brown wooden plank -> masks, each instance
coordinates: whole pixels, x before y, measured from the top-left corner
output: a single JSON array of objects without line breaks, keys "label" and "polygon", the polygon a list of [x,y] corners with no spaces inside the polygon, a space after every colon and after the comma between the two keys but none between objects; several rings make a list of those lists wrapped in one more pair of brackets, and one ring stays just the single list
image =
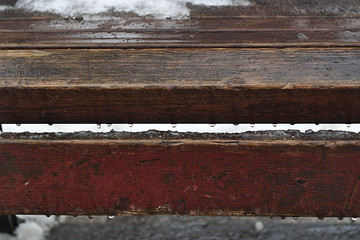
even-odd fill
[{"label": "brown wooden plank", "polygon": [[260,46],[273,47],[308,46],[360,46],[360,23],[359,18],[327,17],[273,17],[269,18],[217,19],[195,19],[174,21],[170,20],[146,20],[142,19],[92,20],[87,21],[83,20],[48,20],[0,21],[0,48],[64,48],[75,47],[79,48],[98,47],[126,48],[131,47],[139,47],[143,48],[152,47],[234,47]]},{"label": "brown wooden plank", "polygon": [[184,19],[180,20],[162,19],[126,18],[112,18],[106,19],[94,17],[87,19],[53,19],[49,20],[31,19],[20,20],[14,19],[10,19],[0,20],[0,32],[64,32],[68,31],[75,32],[91,32],[95,31],[100,32],[123,32],[141,31],[145,32],[158,31],[174,32],[186,30],[190,32],[223,31],[247,31],[252,30],[256,31],[263,30],[283,31],[292,30],[310,30],[317,31],[340,30],[356,31],[360,29],[360,17],[319,16],[294,16],[254,17],[246,16],[248,17],[236,18],[204,19]]},{"label": "brown wooden plank", "polygon": [[53,15],[34,13],[34,17],[26,17],[28,13],[15,11],[12,17],[0,16],[0,48],[65,48],[74,47],[78,48],[99,47],[117,48],[138,47],[142,48],[155,47],[244,47],[252,46],[257,47],[327,46],[359,46],[360,38],[360,28],[359,13],[360,5],[359,1],[349,0],[336,3],[325,1],[295,1],[283,0],[275,3],[270,1],[259,1],[249,7],[221,7],[214,8],[201,6],[197,7],[193,6],[191,18],[185,20],[157,19],[149,19],[114,13],[103,16],[79,16],[74,19]]},{"label": "brown wooden plank", "polygon": [[189,33],[188,31],[159,33],[160,32],[134,32],[130,33],[126,32],[111,32],[113,33],[101,32],[71,33],[72,32],[54,33],[50,32],[46,33],[0,33],[1,42],[0,49],[44,49],[55,48],[59,49],[68,48],[177,48],[184,47],[191,48],[200,47],[204,48],[227,47],[271,47],[275,48],[286,47],[356,47],[360,46],[359,35],[359,30],[353,31],[338,30],[328,31],[303,31],[295,30],[283,32],[277,31],[245,31],[235,32],[231,31],[227,32],[222,31],[216,32],[197,32]]},{"label": "brown wooden plank", "polygon": [[358,191],[360,164],[359,160],[360,148],[360,134],[332,132],[311,133],[285,132],[249,133],[223,136],[219,135],[202,134],[159,133],[153,132],[133,134],[112,132],[104,135],[81,133],[77,135],[20,135],[2,134],[0,140],[0,214],[84,214],[88,215],[155,214],[226,215],[347,217],[360,216],[360,201]]},{"label": "brown wooden plank", "polygon": [[163,123],[247,123],[251,122],[274,123],[353,123],[360,122],[360,98],[359,66],[360,50],[355,48],[335,49],[178,49],[116,50],[2,50],[0,56],[0,123],[142,123],[146,122]]}]

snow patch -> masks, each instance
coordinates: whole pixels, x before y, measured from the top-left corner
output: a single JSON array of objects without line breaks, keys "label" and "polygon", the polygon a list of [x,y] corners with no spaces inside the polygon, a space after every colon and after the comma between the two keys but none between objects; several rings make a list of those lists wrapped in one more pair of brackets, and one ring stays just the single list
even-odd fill
[{"label": "snow patch", "polygon": [[0,5],[0,11],[9,10],[7,9],[12,9],[13,7],[5,5]]},{"label": "snow patch", "polygon": [[169,17],[174,18],[183,18],[190,15],[190,10],[187,4],[190,3],[195,5],[218,6],[249,6],[252,4],[247,0],[130,0],[132,1],[126,0],[19,0],[16,4],[15,8],[20,8],[31,11],[49,12],[62,15],[66,17],[70,17],[82,15],[97,14],[110,11],[125,12],[132,12],[142,16],[151,15],[157,18],[165,18]]},{"label": "snow patch", "polygon": [[16,231],[17,239],[18,240],[44,240],[49,233],[51,229],[60,223],[64,222],[65,216],[56,217],[54,216],[46,217],[48,216],[34,215],[17,215],[18,218],[24,220],[25,222],[20,224]]},{"label": "snow patch", "polygon": [[20,224],[16,232],[18,239],[19,240],[43,240],[44,238],[44,232],[43,230],[37,223],[33,222],[28,222],[26,223]]},{"label": "snow patch", "polygon": [[255,224],[255,228],[256,232],[259,232],[263,230],[264,229],[264,225],[263,222],[259,221],[256,221]]}]

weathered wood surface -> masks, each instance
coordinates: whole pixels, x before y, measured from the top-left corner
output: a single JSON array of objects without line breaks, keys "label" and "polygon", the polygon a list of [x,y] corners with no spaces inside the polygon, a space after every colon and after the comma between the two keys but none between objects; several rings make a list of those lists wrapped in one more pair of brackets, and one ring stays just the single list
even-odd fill
[{"label": "weathered wood surface", "polygon": [[360,2],[355,0],[341,1],[292,1],[286,0],[276,1],[254,1],[252,6],[233,7],[207,8],[200,6],[191,6],[192,11],[189,20],[171,20],[167,19],[157,20],[140,18],[130,14],[114,13],[110,16],[75,17],[75,19],[67,19],[54,15],[22,12],[21,10],[12,10],[0,12],[0,48],[89,48],[127,48],[135,47],[139,48],[158,47],[280,47],[303,46],[338,46],[342,47],[359,46],[360,31]]},{"label": "weathered wood surface", "polygon": [[297,132],[276,132],[230,135],[225,136],[150,132],[135,134],[113,133],[89,136],[85,133],[73,136],[46,136],[22,135],[12,136],[2,134],[0,141],[0,214],[86,214],[90,215],[103,214],[113,215],[122,214],[174,214],[207,215],[235,215],[343,217],[360,215],[359,183],[360,171],[360,136],[356,134],[329,132],[301,134]]},{"label": "weathered wood surface", "polygon": [[335,30],[336,31],[358,31],[360,28],[360,17],[320,16],[274,16],[270,17],[250,16],[246,16],[239,18],[216,18],[182,19],[178,20],[164,19],[143,19],[134,17],[124,18],[107,19],[94,17],[87,19],[65,19],[61,18],[51,19],[0,19],[0,33],[35,33],[48,32],[62,34],[65,32],[79,33],[94,32],[140,32],[144,33],[154,31],[161,32],[177,32],[181,31],[190,33],[205,32],[210,32],[214,31],[218,32],[265,31],[280,31],[284,32],[288,31],[299,30],[318,32]]},{"label": "weathered wood surface", "polygon": [[136,123],[151,122],[216,123],[266,122],[271,123],[337,122],[355,123],[360,121],[359,86],[359,59],[360,1],[350,0],[338,2],[326,1],[281,0],[277,2],[261,0],[248,7],[236,7],[206,8],[202,6],[190,6],[192,11],[189,19],[181,20],[140,18],[130,14],[114,13],[110,15],[79,17],[71,19],[49,14],[26,13],[16,9],[0,12],[0,114],[0,123]]},{"label": "weathered wood surface", "polygon": [[179,20],[146,20],[140,19],[96,20],[25,20],[21,21],[9,20],[0,20],[0,48],[85,48],[129,48],[134,47],[138,48],[151,47],[280,47],[303,46],[339,46],[359,46],[360,32],[360,22],[358,17],[282,17],[260,18],[201,19]]},{"label": "weathered wood surface", "polygon": [[[0,11],[0,123],[271,123],[360,123],[360,43],[360,1],[256,0],[251,7],[238,7],[208,8],[193,6],[189,20],[170,20],[141,19],[131,14],[83,18],[66,19],[52,14],[27,13],[20,10]],[[276,132],[229,135],[189,134],[148,132],[139,134],[113,133],[98,135],[83,133],[72,135],[22,135],[0,134],[0,214],[109,214],[261,215],[266,216],[360,216],[360,136],[356,134],[327,132],[301,134],[297,132]]]},{"label": "weathered wood surface", "polygon": [[256,122],[279,123],[351,123],[360,122],[360,52],[357,48],[325,49],[159,49],[135,50],[3,50],[0,56],[0,123],[143,123],[147,122],[162,123],[242,123]]}]

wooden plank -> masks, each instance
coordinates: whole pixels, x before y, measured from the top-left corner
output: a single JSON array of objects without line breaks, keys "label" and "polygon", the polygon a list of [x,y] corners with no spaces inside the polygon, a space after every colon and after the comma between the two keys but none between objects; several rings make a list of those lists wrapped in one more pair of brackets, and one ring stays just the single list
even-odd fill
[{"label": "wooden plank", "polygon": [[147,122],[160,123],[325,123],[353,123],[360,122],[360,99],[359,64],[360,52],[358,48],[314,49],[176,49],[113,50],[2,50],[0,56],[0,123],[143,123]]},{"label": "wooden plank", "polygon": [[15,10],[0,17],[0,48],[123,48],[136,47],[140,48],[157,47],[281,47],[308,46],[359,46],[360,34],[360,3],[355,0],[350,0],[333,3],[328,1],[293,1],[283,0],[278,2],[268,1],[257,1],[254,5],[247,7],[217,7],[191,6],[192,11],[190,19],[181,20],[161,19],[147,19],[128,14],[124,16],[116,13],[103,16],[78,16],[73,19],[54,15],[34,13],[28,13]]},{"label": "wooden plank", "polygon": [[60,33],[44,32],[20,33],[0,33],[0,49],[49,49],[54,48],[58,49],[79,48],[170,48],[179,48],[184,47],[191,48],[195,48],[199,47],[204,48],[225,47],[229,48],[236,47],[270,47],[274,48],[289,47],[360,47],[359,39],[360,33],[358,30],[354,31],[341,30],[321,31],[307,31],[293,30],[284,32],[268,30],[258,31],[243,31],[235,32],[231,31],[227,32],[222,31],[214,32],[189,32],[185,30],[184,31],[160,33],[156,31],[143,33],[144,32],[134,32],[130,33],[126,32],[92,32],[80,33],[64,32]]},{"label": "wooden plank", "polygon": [[76,135],[62,134],[44,135],[22,135],[1,134],[0,144],[0,214],[84,214],[89,215],[156,214],[290,216],[347,217],[360,215],[359,183],[360,171],[360,135],[353,133],[324,131],[319,133],[281,132],[266,132],[229,135],[162,133],[152,132],[134,134],[113,132],[102,135],[83,133]]},{"label": "wooden plank", "polygon": [[176,32],[185,30],[191,32],[222,31],[226,32],[231,31],[253,31],[268,30],[277,31],[300,30],[325,31],[334,30],[341,30],[356,31],[360,29],[360,17],[319,16],[288,16],[284,17],[280,16],[268,17],[252,17],[248,16],[242,18],[190,19],[173,20],[169,19],[120,18],[115,18],[107,19],[94,17],[89,19],[48,19],[44,20],[40,19],[6,19],[0,20],[0,32],[16,33],[17,32],[55,32],[59,33],[70,32],[91,32],[95,31],[100,32],[134,32],[140,31],[144,33],[154,31]]},{"label": "wooden plank", "polygon": [[25,20],[21,21],[13,20],[0,20],[0,48],[90,48],[123,48],[136,47],[140,48],[159,47],[265,47],[318,46],[360,46],[360,22],[358,17],[351,18],[339,17],[324,17],[283,17],[261,18],[221,19],[160,20],[146,20],[137,18],[108,20],[41,20]]}]

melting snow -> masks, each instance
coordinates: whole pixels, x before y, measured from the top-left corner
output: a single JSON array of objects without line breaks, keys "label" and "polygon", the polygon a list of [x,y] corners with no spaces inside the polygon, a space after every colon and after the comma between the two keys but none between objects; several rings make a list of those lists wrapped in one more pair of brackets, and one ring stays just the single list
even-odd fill
[{"label": "melting snow", "polygon": [[252,4],[247,0],[129,0],[54,0],[18,0],[14,8],[20,8],[31,11],[39,11],[43,12],[46,11],[62,15],[67,17],[83,15],[104,13],[110,11],[129,12],[133,12],[141,16],[150,15],[159,18],[165,18],[169,17],[174,18],[183,18],[190,15],[190,10],[187,3],[190,3],[195,5],[218,6],[249,6]]}]

